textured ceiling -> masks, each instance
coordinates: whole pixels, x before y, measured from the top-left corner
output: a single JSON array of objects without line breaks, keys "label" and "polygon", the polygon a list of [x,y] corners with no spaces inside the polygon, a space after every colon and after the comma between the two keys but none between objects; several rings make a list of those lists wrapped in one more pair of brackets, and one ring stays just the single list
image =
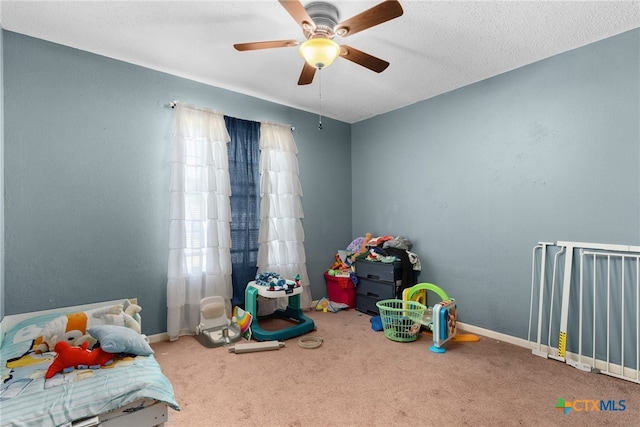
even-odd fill
[{"label": "textured ceiling", "polygon": [[[640,27],[640,1],[501,1],[400,1],[404,11],[403,16],[343,39],[334,39],[392,63],[388,69],[378,74],[341,58],[315,76],[313,85],[297,86],[303,63],[296,47],[240,52],[231,47],[234,43],[287,39],[305,40],[300,27],[276,0],[246,1],[4,1],[0,3],[0,20],[4,29],[65,45],[308,111],[352,123],[408,105],[593,42]],[[341,21],[380,3],[376,1],[331,1],[340,11]]]}]

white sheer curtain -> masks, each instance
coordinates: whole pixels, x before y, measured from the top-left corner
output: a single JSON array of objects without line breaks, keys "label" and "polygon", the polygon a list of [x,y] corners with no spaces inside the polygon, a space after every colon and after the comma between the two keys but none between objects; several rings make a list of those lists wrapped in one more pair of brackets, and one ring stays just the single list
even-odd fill
[{"label": "white sheer curtain", "polygon": [[174,340],[183,335],[193,335],[200,319],[200,299],[209,296],[223,296],[227,302],[227,313],[231,312],[230,303],[232,292],[230,246],[230,188],[228,167],[227,144],[230,140],[222,114],[177,103],[175,118],[174,141],[172,155],[169,250],[167,296],[167,329],[170,340]]},{"label": "white sheer curtain", "polygon": [[[261,221],[259,235],[258,272],[275,272],[288,279],[292,279],[299,273],[303,290],[301,297],[301,307],[308,308],[312,304],[309,279],[306,268],[306,259],[304,247],[304,232],[301,220],[304,216],[301,199],[302,190],[298,174],[297,147],[289,126],[261,122],[260,141],[261,205],[260,209]],[[278,299],[261,299],[258,315],[269,314],[276,309],[286,307],[287,297]]]}]

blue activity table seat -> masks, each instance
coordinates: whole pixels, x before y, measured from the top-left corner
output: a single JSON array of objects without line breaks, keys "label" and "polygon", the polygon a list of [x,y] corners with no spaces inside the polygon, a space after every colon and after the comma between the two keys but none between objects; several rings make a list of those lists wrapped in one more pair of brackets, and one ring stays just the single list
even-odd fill
[{"label": "blue activity table seat", "polygon": [[[281,290],[270,290],[265,286],[258,285],[254,280],[248,283],[245,292],[245,307],[247,312],[251,313],[253,318],[251,326],[252,333],[252,337],[258,341],[285,340],[311,332],[315,328],[314,321],[304,315],[300,307],[300,295],[302,291],[302,286]],[[269,315],[258,319],[257,312],[257,299],[258,295],[268,298],[275,298],[288,297],[288,305],[284,310],[280,309]],[[259,320],[271,318],[279,318],[296,322],[296,324],[289,327],[274,331],[270,331],[262,329],[259,324]]]}]

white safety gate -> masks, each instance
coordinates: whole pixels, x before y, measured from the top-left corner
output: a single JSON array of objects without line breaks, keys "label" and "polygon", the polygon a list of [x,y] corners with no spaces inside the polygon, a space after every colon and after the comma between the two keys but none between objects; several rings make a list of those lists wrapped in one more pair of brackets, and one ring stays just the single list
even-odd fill
[{"label": "white safety gate", "polygon": [[531,298],[528,339],[535,355],[562,361],[582,370],[601,373],[640,383],[640,246],[632,246],[558,241],[554,243],[540,243],[534,247],[532,257]]}]

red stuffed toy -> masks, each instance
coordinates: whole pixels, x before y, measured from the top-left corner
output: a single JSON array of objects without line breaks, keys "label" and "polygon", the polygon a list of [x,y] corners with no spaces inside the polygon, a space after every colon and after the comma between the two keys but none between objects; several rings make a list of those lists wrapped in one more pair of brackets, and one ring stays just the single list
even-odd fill
[{"label": "red stuffed toy", "polygon": [[88,350],[88,342],[84,342],[81,347],[71,346],[67,341],[60,341],[56,343],[54,350],[56,353],[54,360],[46,372],[45,379],[49,379],[59,372],[61,372],[68,368],[84,367],[89,368],[106,365],[114,356],[110,353],[106,352],[99,347],[92,350]]}]

